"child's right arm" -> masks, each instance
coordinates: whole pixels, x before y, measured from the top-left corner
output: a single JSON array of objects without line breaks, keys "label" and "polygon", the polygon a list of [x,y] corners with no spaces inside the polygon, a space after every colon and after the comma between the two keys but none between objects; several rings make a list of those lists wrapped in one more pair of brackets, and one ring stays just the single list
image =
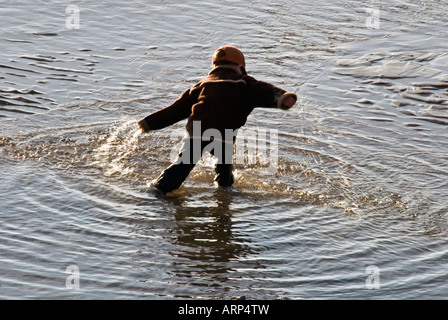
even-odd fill
[{"label": "child's right arm", "polygon": [[192,96],[192,90],[189,89],[183,93],[181,97],[177,99],[174,103],[169,106],[154,113],[142,119],[137,122],[139,126],[143,133],[164,128],[180,121],[189,117],[191,113],[192,105],[196,102],[194,96]]}]

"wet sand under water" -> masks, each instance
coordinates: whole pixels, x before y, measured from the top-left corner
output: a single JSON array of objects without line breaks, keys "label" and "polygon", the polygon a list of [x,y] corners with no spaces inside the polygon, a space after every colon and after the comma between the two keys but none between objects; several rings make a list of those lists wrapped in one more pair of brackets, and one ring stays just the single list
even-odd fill
[{"label": "wet sand under water", "polygon": [[[329,6],[284,1],[280,4],[232,2],[232,8],[189,1],[183,4],[165,2],[127,6],[110,1],[80,3],[81,29],[71,30],[65,27],[65,3],[21,2],[0,8],[7,18],[2,23],[0,65],[0,191],[0,297],[32,299],[132,299],[229,298],[242,296],[252,299],[446,299],[448,258],[447,227],[448,171],[448,57],[445,46],[447,18],[439,16],[444,4],[430,2],[396,1],[381,7],[381,29],[365,28],[366,11],[353,1],[337,1]],[[264,175],[265,164],[245,162],[235,165],[235,187],[224,191],[213,184],[213,160],[206,157],[191,174],[177,197],[158,197],[150,193],[148,185],[169,164],[183,134],[185,122],[144,136],[137,131],[135,120],[167,105],[208,72],[212,51],[224,43],[237,44],[246,52],[249,74],[299,93],[299,103],[290,111],[256,109],[245,127],[249,130],[278,129],[278,161],[274,175]],[[67,266],[78,266],[81,284],[76,290],[66,288]],[[372,265],[379,273],[377,288],[368,282]],[[23,23],[13,24],[12,17],[22,17]]]}]

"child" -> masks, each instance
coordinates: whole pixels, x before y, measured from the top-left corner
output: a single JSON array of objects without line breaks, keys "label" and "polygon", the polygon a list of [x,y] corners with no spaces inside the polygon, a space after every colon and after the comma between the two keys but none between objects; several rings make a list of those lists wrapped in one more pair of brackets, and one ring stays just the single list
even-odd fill
[{"label": "child", "polygon": [[229,136],[229,132],[235,133],[237,129],[245,124],[248,116],[255,107],[266,107],[288,109],[294,105],[297,99],[297,95],[248,76],[245,70],[245,59],[243,53],[234,46],[225,46],[216,50],[213,57],[213,69],[209,72],[208,76],[186,91],[171,105],[140,120],[138,124],[143,133],[164,128],[188,117],[186,128],[187,132],[177,160],[166,169],[156,181],[154,186],[159,193],[165,194],[180,187],[206,150],[219,159],[215,169],[217,174],[215,180],[220,186],[229,187],[233,184],[232,163],[235,134]]}]

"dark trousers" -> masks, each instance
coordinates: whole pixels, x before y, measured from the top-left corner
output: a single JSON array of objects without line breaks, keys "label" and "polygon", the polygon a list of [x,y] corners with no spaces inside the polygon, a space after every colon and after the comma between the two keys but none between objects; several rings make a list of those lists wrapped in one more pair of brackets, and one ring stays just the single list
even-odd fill
[{"label": "dark trousers", "polygon": [[219,186],[228,187],[232,186],[234,179],[232,171],[233,167],[233,155],[234,141],[227,142],[215,140],[207,141],[202,141],[201,138],[194,138],[187,136],[183,139],[183,144],[176,161],[166,168],[156,181],[155,187],[164,194],[171,191],[179,188],[205,152],[207,151],[219,159],[215,169],[216,174],[215,179]]}]

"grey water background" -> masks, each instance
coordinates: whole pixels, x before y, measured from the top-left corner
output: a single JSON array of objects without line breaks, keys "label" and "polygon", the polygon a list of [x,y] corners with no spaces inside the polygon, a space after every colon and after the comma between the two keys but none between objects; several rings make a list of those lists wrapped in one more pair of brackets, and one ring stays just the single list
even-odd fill
[{"label": "grey water background", "polygon": [[[243,1],[77,1],[79,29],[73,29],[72,11],[67,11],[68,1],[0,1],[0,299],[175,299],[190,298],[225,299],[244,296],[248,299],[446,299],[448,292],[447,206],[448,202],[448,73],[446,1]],[[148,192],[148,185],[169,163],[170,153],[178,147],[174,134],[182,135],[185,122],[147,135],[140,135],[134,121],[169,104],[210,70],[212,51],[224,44],[238,45],[246,54],[247,70],[252,76],[298,93],[300,102],[290,111],[255,109],[245,128],[278,129],[278,166],[275,175],[262,175],[262,164],[238,164],[234,189],[222,190],[214,186],[211,160],[205,159],[192,173],[183,187],[186,193],[174,198],[158,198]],[[68,266],[79,267],[79,288],[70,289]]]}]

